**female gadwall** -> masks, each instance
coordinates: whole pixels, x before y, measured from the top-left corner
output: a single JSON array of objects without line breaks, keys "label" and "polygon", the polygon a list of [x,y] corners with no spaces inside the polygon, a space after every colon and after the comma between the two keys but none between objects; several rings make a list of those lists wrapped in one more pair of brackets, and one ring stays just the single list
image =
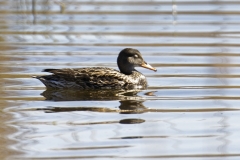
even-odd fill
[{"label": "female gadwall", "polygon": [[103,67],[76,68],[70,69],[72,68],[60,69],[44,69],[43,72],[49,72],[53,75],[35,76],[33,77],[38,79],[48,88],[84,89],[143,89],[147,87],[147,82],[146,77],[135,69],[135,67],[143,67],[154,71],[158,71],[150,65],[146,63],[142,57],[140,52],[138,50],[130,48],[124,48],[119,54],[117,59],[117,63],[120,70],[120,72],[114,69]]}]

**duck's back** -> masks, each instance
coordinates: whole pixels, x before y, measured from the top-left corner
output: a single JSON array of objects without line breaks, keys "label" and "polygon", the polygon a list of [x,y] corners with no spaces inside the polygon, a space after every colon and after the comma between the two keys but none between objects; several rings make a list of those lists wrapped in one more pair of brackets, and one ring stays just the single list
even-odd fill
[{"label": "duck's back", "polygon": [[139,72],[135,71],[130,75],[126,75],[114,69],[103,67],[93,67],[91,68],[78,68],[72,69],[68,68],[64,69],[46,69],[43,71],[53,73],[52,75],[39,76],[37,77],[36,78],[43,82],[47,88],[60,88],[83,89],[127,89],[142,88],[146,88],[147,84],[146,77]]}]

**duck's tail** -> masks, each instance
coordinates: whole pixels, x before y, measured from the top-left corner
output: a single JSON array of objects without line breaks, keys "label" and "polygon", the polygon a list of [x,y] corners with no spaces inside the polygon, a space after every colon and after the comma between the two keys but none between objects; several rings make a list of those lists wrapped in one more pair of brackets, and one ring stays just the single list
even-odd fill
[{"label": "duck's tail", "polygon": [[42,72],[51,72],[52,74],[53,71],[60,70],[58,69],[43,69]]},{"label": "duck's tail", "polygon": [[40,77],[38,76],[32,76],[32,78],[34,78],[38,79]]}]

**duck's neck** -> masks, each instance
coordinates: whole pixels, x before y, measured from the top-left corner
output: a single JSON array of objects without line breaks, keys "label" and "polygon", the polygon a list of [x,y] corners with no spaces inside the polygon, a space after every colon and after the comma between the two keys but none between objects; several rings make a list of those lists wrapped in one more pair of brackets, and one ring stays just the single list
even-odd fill
[{"label": "duck's neck", "polygon": [[120,67],[119,65],[120,72],[127,75],[131,75],[133,71],[137,71],[133,68],[135,67],[131,65],[127,66],[129,65],[125,65],[124,67]]}]

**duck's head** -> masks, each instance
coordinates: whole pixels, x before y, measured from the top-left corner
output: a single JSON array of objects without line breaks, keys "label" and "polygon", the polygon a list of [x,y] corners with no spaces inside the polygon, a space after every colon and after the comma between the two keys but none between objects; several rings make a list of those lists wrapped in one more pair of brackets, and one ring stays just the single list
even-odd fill
[{"label": "duck's head", "polygon": [[154,68],[146,62],[144,60],[142,57],[141,53],[138,50],[130,48],[124,48],[119,54],[117,59],[117,63],[119,68],[122,73],[123,73],[128,75],[133,73],[131,72],[135,70],[135,67],[141,67],[146,68],[152,70],[156,72],[158,70]]}]

